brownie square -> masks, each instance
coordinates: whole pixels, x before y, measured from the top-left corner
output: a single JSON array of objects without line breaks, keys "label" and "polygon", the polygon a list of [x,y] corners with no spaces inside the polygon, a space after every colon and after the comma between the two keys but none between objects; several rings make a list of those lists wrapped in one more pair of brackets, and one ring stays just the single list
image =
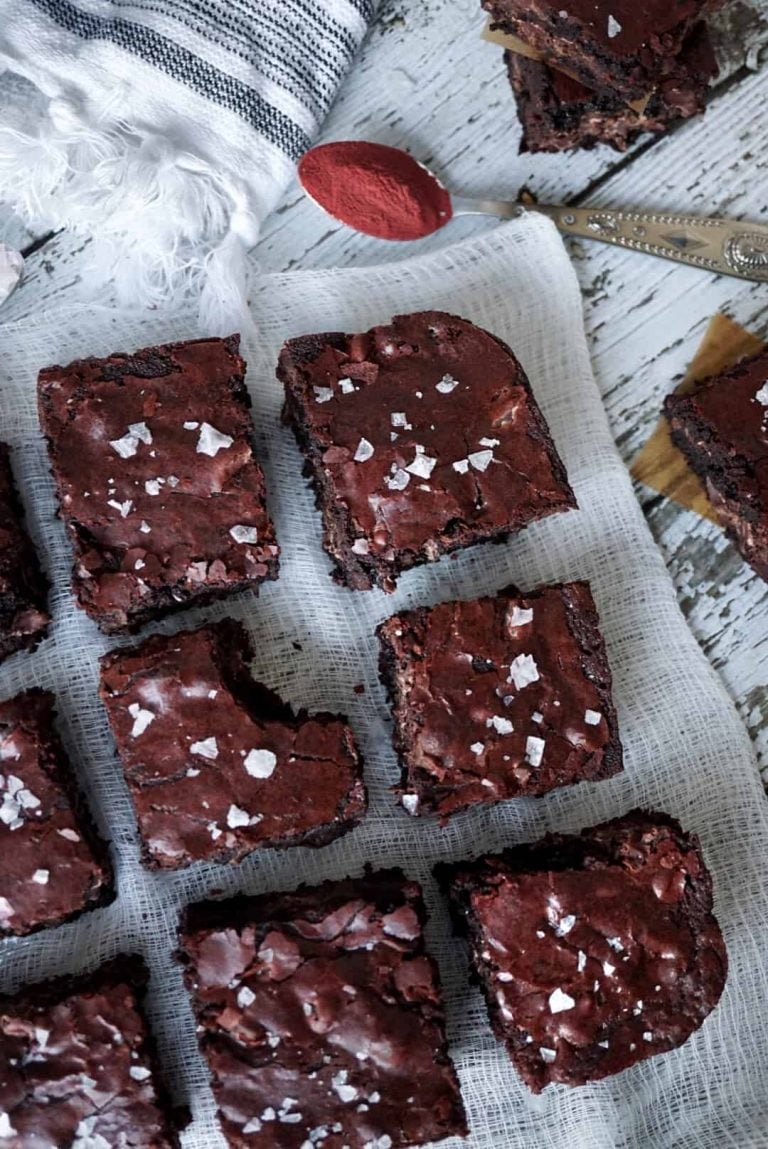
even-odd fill
[{"label": "brownie square", "polygon": [[141,1005],[148,975],[140,956],[122,956],[90,974],[37,984],[22,991],[18,996],[0,998],[0,1138],[4,1149],[31,1149],[47,1147],[85,1149],[176,1149],[179,1145],[169,1101],[158,1079],[156,1055]]},{"label": "brownie square", "polygon": [[31,541],[25,529],[23,511],[14,483],[10,460],[10,447],[0,442],[0,661],[20,650],[34,650],[47,633],[50,620],[47,608],[48,583],[42,572]]},{"label": "brownie square", "polygon": [[642,4],[627,0],[572,0],[564,7],[560,0],[482,0],[483,7],[490,13],[494,28],[514,35],[542,54],[545,62],[568,70],[588,88],[630,101],[644,98],[652,93],[654,88],[677,70],[677,58],[690,31],[708,14],[720,6],[723,0],[649,0]]},{"label": "brownie square", "polygon": [[628,106],[625,100],[610,93],[592,91],[565,73],[511,51],[505,53],[509,79],[516,97],[518,114],[523,131],[520,152],[552,152],[576,148],[590,149],[601,142],[622,152],[643,133],[664,134],[676,120],[691,117],[704,111],[706,91],[718,71],[706,26],[702,22],[688,37],[679,56],[677,70],[657,86],[644,111],[639,113]]},{"label": "brownie square", "polygon": [[41,690],[32,690],[0,703],[0,892],[0,936],[26,934],[70,920],[83,912],[114,900],[113,876],[107,844],[99,837],[55,728],[54,696]]},{"label": "brownie square", "polygon": [[768,378],[768,350],[706,381],[690,393],[669,395],[664,402],[664,413],[669,423],[673,442],[682,451],[692,468],[705,484],[708,497],[728,537],[761,578],[768,580]]},{"label": "brownie square", "polygon": [[298,1149],[311,1145],[384,1149],[420,1145],[467,1132],[458,1081],[447,1049],[438,970],[424,949],[423,928],[426,916],[419,885],[406,879],[400,870],[392,869],[288,893],[197,904],[187,911],[181,929],[182,959],[197,1018],[201,1049],[209,1065],[222,1128],[229,1146],[259,1149]]},{"label": "brownie square", "polygon": [[279,551],[266,507],[263,471],[253,455],[250,401],[244,382],[245,363],[238,353],[239,335],[173,344],[46,368],[39,375],[39,408],[42,427],[47,438],[60,509],[74,547],[73,586],[80,604],[106,633],[131,631],[172,611],[218,599],[277,577]]},{"label": "brownie square", "polygon": [[149,867],[176,868],[199,860],[237,862],[258,847],[323,846],[357,826],[367,809],[361,759],[346,719],[329,713],[295,713],[277,695],[251,678],[247,666],[254,654],[245,630],[231,619],[174,636],[156,635],[139,646],[110,653],[102,659],[101,692],[138,819],[144,861]]},{"label": "brownie square", "polygon": [[325,548],[336,564],[335,579],[356,590],[377,586],[392,592],[398,573],[451,551],[484,541],[501,540],[539,518],[577,506],[567,476],[522,368],[506,344],[465,320],[438,311],[394,317],[391,324],[356,335],[332,334],[308,335],[285,343],[276,372],[285,385],[284,419],[297,436],[323,517]]},{"label": "brownie square", "polygon": [[438,878],[447,889],[458,929],[468,934],[473,971],[482,988],[496,1036],[503,1043],[519,1075],[535,1093],[552,1083],[576,1086],[604,1078],[648,1058],[682,1045],[715,1007],[724,988],[728,961],[722,935],[712,912],[712,883],[696,835],[684,832],[675,819],[661,812],[635,811],[572,836],[556,835],[471,862],[438,867]]},{"label": "brownie square", "polygon": [[547,587],[524,594],[511,587],[494,597],[449,602],[398,613],[379,626],[381,677],[391,700],[394,719],[393,741],[402,767],[399,799],[410,814],[437,814],[444,820],[461,808],[516,797],[542,794],[560,786],[608,778],[622,770],[622,750],[611,692],[611,677],[595,604],[588,583],[575,582]]}]

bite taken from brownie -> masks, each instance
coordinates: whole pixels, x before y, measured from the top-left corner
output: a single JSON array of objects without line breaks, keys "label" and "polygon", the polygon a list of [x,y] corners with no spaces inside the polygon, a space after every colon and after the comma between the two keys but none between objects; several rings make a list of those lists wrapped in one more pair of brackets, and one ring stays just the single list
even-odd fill
[{"label": "bite taken from brownie", "polygon": [[249,589],[277,576],[279,552],[266,506],[264,475],[253,453],[250,401],[244,382],[245,364],[239,353],[239,335],[166,345],[48,368],[40,372],[38,388],[40,420],[47,442],[62,516],[74,548],[73,586],[79,603],[106,633],[131,631],[172,611]]},{"label": "bite taken from brownie", "polygon": [[194,905],[187,910],[181,925],[181,955],[197,1018],[200,1046],[209,1066],[226,1143],[236,1149],[344,1149],[400,1149],[464,1135],[467,1130],[457,1077],[447,1047],[438,970],[424,948],[423,929],[426,917],[420,887],[395,868],[297,891]]},{"label": "bite taken from brownie", "polygon": [[402,769],[398,798],[411,814],[437,814],[444,820],[462,808],[518,797],[540,795],[567,784],[607,779],[622,770],[622,750],[611,690],[611,675],[594,600],[587,582],[572,582],[523,593],[511,588],[492,597],[452,602],[400,612],[378,627],[381,677],[392,703],[395,745]]},{"label": "bite taken from brownie", "polygon": [[727,955],[720,929],[712,911],[712,883],[696,834],[686,833],[674,818],[660,812],[637,810],[574,835],[548,835],[539,842],[513,847],[500,854],[436,868],[437,878],[448,894],[458,932],[468,935],[473,973],[483,991],[494,1031],[524,1082],[536,1093],[552,1082],[576,1087],[617,1073],[639,1062],[682,1046],[717,1005],[726,981]]},{"label": "bite taken from brownie", "polygon": [[768,351],[764,351],[705,381],[689,393],[671,394],[665,399],[664,414],[669,423],[672,439],[706,487],[708,497],[729,538],[760,577],[768,581]]},{"label": "bite taken from brownie", "polygon": [[102,658],[101,693],[136,811],[144,861],[149,867],[173,869],[199,861],[237,862],[259,847],[323,846],[355,827],[364,815],[367,803],[360,756],[346,719],[335,714],[295,712],[272,691],[252,679],[247,666],[254,656],[249,637],[241,624],[227,620],[192,631],[154,636],[137,647],[120,649]]},{"label": "bite taken from brownie", "polygon": [[377,586],[391,592],[400,572],[474,543],[502,540],[539,518],[577,506],[564,469],[524,371],[510,349],[496,337],[461,318],[434,310],[395,317],[391,323],[354,336],[337,333],[309,335],[288,341],[281,351],[277,373],[285,386],[284,418],[298,440],[323,518],[324,547],[334,561],[336,580],[357,591]]}]

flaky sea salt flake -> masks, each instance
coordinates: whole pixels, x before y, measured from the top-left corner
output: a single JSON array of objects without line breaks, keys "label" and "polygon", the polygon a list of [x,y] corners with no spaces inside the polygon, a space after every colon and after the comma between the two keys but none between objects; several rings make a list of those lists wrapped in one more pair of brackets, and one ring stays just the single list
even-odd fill
[{"label": "flaky sea salt flake", "polygon": [[231,447],[235,441],[232,437],[219,431],[209,423],[203,422],[200,428],[200,433],[196,448],[196,453],[204,454],[210,457],[215,457],[220,450]]}]

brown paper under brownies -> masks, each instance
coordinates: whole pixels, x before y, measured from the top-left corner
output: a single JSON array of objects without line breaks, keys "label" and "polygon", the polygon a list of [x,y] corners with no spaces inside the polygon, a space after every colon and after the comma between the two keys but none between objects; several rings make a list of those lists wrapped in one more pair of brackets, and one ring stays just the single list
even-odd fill
[{"label": "brown paper under brownies", "polygon": [[[633,477],[652,489],[674,501],[679,505],[715,522],[719,520],[706,495],[703,484],[690,468],[683,454],[672,442],[667,421],[661,418],[651,436],[629,467]],[[730,368],[743,358],[753,356],[765,349],[766,343],[726,316],[718,313],[711,320],[703,339],[683,379],[675,390],[676,394],[692,393],[706,379]]]}]

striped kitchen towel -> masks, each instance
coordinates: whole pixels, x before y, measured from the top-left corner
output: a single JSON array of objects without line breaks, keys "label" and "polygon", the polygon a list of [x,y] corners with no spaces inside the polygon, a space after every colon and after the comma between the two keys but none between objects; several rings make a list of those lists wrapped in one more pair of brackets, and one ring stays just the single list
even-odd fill
[{"label": "striped kitchen towel", "polygon": [[376,0],[2,0],[0,10],[0,197],[34,227],[70,228],[92,238],[94,288],[101,274],[119,285],[123,303],[159,304],[190,291],[203,291],[204,308],[214,319],[217,305],[227,311],[227,294],[241,286],[245,251],[255,243],[260,222],[277,202],[324,117],[372,17]]}]

